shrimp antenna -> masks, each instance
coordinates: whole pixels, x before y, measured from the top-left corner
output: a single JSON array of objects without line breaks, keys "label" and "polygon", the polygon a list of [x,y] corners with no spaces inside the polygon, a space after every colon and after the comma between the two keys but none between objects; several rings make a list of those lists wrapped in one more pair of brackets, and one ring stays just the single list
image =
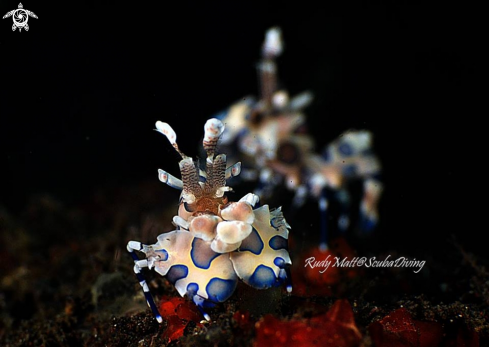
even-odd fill
[{"label": "shrimp antenna", "polygon": [[182,158],[183,159],[189,158],[182,152],[181,152],[176,141],[177,136],[175,132],[169,124],[164,122],[158,121],[157,121],[155,125],[156,125],[156,129],[155,130],[161,133],[166,136],[169,141]]},{"label": "shrimp antenna", "polygon": [[212,162],[214,155],[216,151],[218,141],[224,130],[225,126],[220,120],[215,118],[210,118],[205,124],[204,128],[204,132],[203,147],[207,154],[207,158]]}]

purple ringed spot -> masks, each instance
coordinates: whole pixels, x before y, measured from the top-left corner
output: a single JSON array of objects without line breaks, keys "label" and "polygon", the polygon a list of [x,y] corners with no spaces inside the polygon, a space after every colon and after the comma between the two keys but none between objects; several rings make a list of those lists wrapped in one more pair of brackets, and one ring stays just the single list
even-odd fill
[{"label": "purple ringed spot", "polygon": [[275,275],[274,271],[270,267],[263,265],[259,265],[255,270],[248,280],[249,284],[255,288],[260,289],[265,289],[277,286],[281,284]]},{"label": "purple ringed spot", "polygon": [[160,249],[162,250],[156,250],[156,253],[160,256],[160,260],[163,261],[169,260],[168,259],[169,256],[168,253],[165,249]]},{"label": "purple ringed spot", "polygon": [[284,249],[288,249],[288,240],[282,237],[283,236],[276,235],[269,240],[269,246],[274,250]]},{"label": "purple ringed spot", "polygon": [[283,268],[285,265],[286,264],[284,259],[280,257],[278,257],[274,259],[274,264],[280,268]]},{"label": "purple ringed spot", "polygon": [[264,247],[264,244],[256,229],[254,227],[250,235],[244,240],[242,242],[241,246],[239,247],[239,251],[242,252],[248,251],[256,255],[259,255],[262,251]]},{"label": "purple ringed spot", "polygon": [[195,295],[197,295],[197,293],[199,290],[199,285],[197,283],[193,282],[188,284],[186,289],[187,291],[187,295],[190,295],[188,296],[193,297]]},{"label": "purple ringed spot", "polygon": [[203,269],[209,269],[212,261],[216,258],[222,254],[220,254],[215,252],[210,249],[207,242],[201,239],[196,237],[192,242],[192,247],[190,255],[193,263],[196,267]]},{"label": "purple ringed spot", "polygon": [[218,278],[212,278],[208,283],[206,287],[206,292],[208,295],[210,301],[215,302],[223,302],[227,300],[233,293],[236,288],[237,284],[237,280],[225,280]]},{"label": "purple ringed spot", "polygon": [[187,277],[189,272],[188,271],[188,267],[184,265],[175,265],[171,266],[166,275],[166,278],[173,284],[174,284],[179,280]]}]

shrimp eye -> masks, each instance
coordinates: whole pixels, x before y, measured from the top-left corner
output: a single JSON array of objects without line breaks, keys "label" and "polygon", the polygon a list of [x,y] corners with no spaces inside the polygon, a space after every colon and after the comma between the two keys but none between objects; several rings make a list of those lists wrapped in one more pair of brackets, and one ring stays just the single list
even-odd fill
[{"label": "shrimp eye", "polygon": [[186,202],[182,203],[184,204],[184,207],[186,211],[191,213],[196,211],[194,210],[196,209],[191,208],[190,204],[189,204]]},{"label": "shrimp eye", "polygon": [[283,142],[279,147],[277,151],[277,158],[283,163],[291,165],[300,163],[301,159],[300,156],[300,151],[298,147],[294,144],[290,142]]}]

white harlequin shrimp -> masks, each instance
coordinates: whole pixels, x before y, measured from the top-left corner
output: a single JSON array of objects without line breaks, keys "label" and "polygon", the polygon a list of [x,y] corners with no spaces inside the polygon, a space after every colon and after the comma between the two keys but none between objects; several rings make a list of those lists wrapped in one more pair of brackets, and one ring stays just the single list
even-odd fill
[{"label": "white harlequin shrimp", "polygon": [[229,157],[236,156],[243,162],[243,171],[240,178],[256,183],[254,192],[264,200],[271,198],[280,186],[294,192],[290,212],[296,211],[303,206],[309,198],[316,200],[320,211],[321,249],[326,250],[329,236],[330,203],[335,202],[339,210],[337,218],[337,230],[342,234],[346,234],[350,224],[351,208],[350,183],[359,181],[363,183],[363,196],[360,204],[358,229],[364,232],[371,232],[378,224],[378,203],[383,189],[381,179],[381,162],[373,150],[373,134],[367,130],[351,130],[344,133],[336,140],[326,146],[322,153],[315,152],[315,141],[306,131],[306,116],[303,111],[313,100],[313,93],[306,91],[291,98],[285,89],[279,89],[276,58],[284,51],[280,27],[274,27],[267,30],[262,49],[262,56],[257,66],[260,79],[260,92],[257,98],[247,96],[215,116],[228,126],[222,137],[222,145],[227,147]]},{"label": "white harlequin shrimp", "polygon": [[[157,131],[165,135],[183,159],[179,162],[181,180],[162,170],[158,171],[160,180],[172,187],[182,190],[177,216],[173,217],[173,223],[177,226],[177,230],[159,235],[156,244],[146,245],[136,241],[129,241],[127,248],[135,262],[134,270],[143,289],[147,301],[158,321],[162,320],[141,273],[141,267],[154,268],[156,272],[166,277],[175,287],[181,296],[186,295],[193,300],[206,319],[211,320],[204,308],[226,300],[233,294],[239,278],[249,285],[259,289],[265,289],[285,283],[289,293],[292,289],[289,269],[291,261],[288,251],[288,231],[290,227],[285,220],[280,208],[270,211],[268,204],[254,209],[260,198],[251,192],[236,202],[229,202],[225,194],[232,189],[226,185],[226,180],[240,173],[241,166],[239,162],[226,168],[226,154],[215,155],[217,144],[225,126],[220,120],[213,118],[206,121],[203,147],[207,154],[205,169],[201,170],[198,163],[181,152],[176,141],[176,134],[168,124],[158,121],[156,125]],[[139,260],[134,250],[145,253],[147,259]]]}]

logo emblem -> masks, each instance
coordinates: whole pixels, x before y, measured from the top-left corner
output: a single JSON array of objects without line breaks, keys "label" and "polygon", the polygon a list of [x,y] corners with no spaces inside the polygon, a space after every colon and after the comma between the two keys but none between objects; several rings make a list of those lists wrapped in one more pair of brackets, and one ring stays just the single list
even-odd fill
[{"label": "logo emblem", "polygon": [[23,29],[27,31],[29,30],[29,27],[27,23],[28,21],[28,16],[38,19],[37,15],[36,15],[32,12],[25,9],[23,7],[22,3],[19,3],[18,8],[9,12],[3,16],[3,19],[7,18],[11,16],[12,16],[13,20],[13,23],[12,30],[15,31],[17,27],[19,30],[19,32]]}]

